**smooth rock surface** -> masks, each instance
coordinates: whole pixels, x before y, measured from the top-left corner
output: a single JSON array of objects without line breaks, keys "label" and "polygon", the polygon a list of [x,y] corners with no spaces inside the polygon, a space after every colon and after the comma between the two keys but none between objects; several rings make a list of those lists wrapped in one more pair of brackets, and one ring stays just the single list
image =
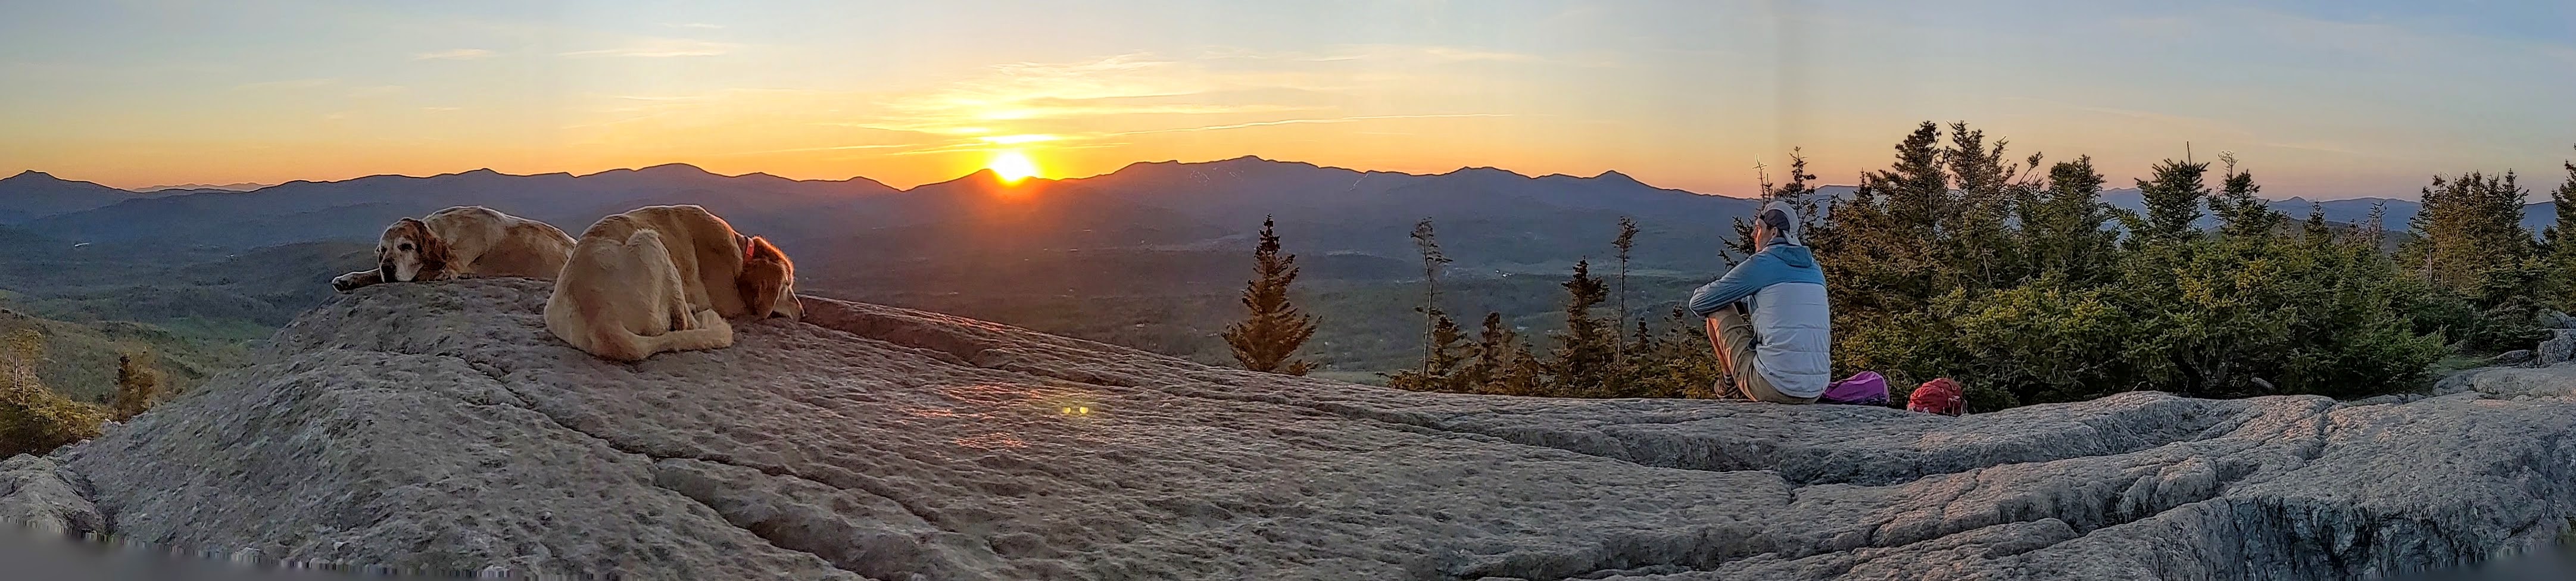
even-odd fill
[{"label": "smooth rock surface", "polygon": [[932,313],[808,298],[806,321],[744,323],[733,349],[660,355],[635,365],[597,361],[551,338],[541,326],[544,283],[512,279],[370,286],[300,318],[278,335],[260,361],[62,455],[115,533],[150,542],[257,550],[268,557],[426,568],[619,575],[628,579],[1950,579],[2346,579],[2450,568],[2549,544],[2576,514],[2576,403],[2555,395],[2503,402],[2481,392],[2359,406],[2311,396],[2202,401],[2145,392],[1954,418],[1867,407],[1652,400],[1568,400],[1429,394],[1201,366],[1174,358]]}]

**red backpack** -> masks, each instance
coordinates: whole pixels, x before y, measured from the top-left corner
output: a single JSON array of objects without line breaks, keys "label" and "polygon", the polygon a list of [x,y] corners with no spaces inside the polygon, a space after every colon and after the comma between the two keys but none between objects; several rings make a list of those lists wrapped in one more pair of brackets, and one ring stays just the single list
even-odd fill
[{"label": "red backpack", "polygon": [[1911,393],[1907,407],[1909,411],[1921,412],[1952,416],[1962,415],[1965,410],[1963,388],[1954,380],[1944,377],[1925,382]]}]

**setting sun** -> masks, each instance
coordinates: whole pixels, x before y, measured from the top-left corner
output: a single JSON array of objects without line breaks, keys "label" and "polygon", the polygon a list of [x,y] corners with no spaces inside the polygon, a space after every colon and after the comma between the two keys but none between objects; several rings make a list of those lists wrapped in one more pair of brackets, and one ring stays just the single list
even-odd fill
[{"label": "setting sun", "polygon": [[1006,183],[1016,183],[1026,178],[1039,175],[1039,169],[1025,154],[1018,150],[1005,150],[996,154],[986,166]]}]

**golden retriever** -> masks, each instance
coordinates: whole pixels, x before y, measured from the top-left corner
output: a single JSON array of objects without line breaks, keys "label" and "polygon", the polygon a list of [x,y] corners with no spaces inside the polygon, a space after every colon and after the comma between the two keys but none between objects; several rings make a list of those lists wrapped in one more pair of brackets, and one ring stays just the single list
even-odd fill
[{"label": "golden retriever", "polygon": [[[730,344],[730,325],[707,324],[708,318],[802,316],[802,308],[794,294],[793,264],[784,253],[763,238],[740,235],[728,223],[698,205],[649,206],[601,219],[582,234],[545,308],[549,330],[564,340],[604,358],[633,361],[662,350],[721,347]],[[721,344],[701,339],[627,339],[723,327],[726,337]],[[659,278],[665,268],[677,282],[664,289]],[[658,260],[648,260],[648,250],[658,251]],[[628,273],[650,268],[652,276]]]},{"label": "golden retriever", "polygon": [[733,341],[732,328],[715,310],[693,309],[682,274],[672,263],[664,238],[654,229],[636,229],[621,237],[586,233],[573,250],[572,257],[545,305],[544,316],[549,332],[587,353],[610,360],[635,362],[661,352],[729,347]]},{"label": "golden retriever", "polygon": [[334,288],[343,293],[372,284],[450,279],[465,276],[514,276],[551,280],[564,267],[575,240],[552,225],[511,215],[480,206],[456,206],[437,211],[422,219],[404,218],[389,226],[379,238],[376,269],[346,273],[331,280]]},{"label": "golden retriever", "polygon": [[726,318],[801,317],[801,307],[795,299],[793,265],[786,255],[765,239],[741,235],[727,222],[698,205],[647,206],[602,219],[583,233],[582,239],[598,236],[620,241],[638,229],[659,231],[670,254],[670,262],[680,272],[693,310],[713,309]]}]

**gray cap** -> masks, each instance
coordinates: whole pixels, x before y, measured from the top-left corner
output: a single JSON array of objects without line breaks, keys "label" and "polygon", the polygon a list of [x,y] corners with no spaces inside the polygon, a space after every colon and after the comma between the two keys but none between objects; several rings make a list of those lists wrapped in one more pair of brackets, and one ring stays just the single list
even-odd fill
[{"label": "gray cap", "polygon": [[1797,210],[1788,203],[1780,201],[1771,201],[1763,204],[1757,212],[1756,218],[1758,223],[1774,233],[1774,243],[1802,245],[1799,214]]}]

